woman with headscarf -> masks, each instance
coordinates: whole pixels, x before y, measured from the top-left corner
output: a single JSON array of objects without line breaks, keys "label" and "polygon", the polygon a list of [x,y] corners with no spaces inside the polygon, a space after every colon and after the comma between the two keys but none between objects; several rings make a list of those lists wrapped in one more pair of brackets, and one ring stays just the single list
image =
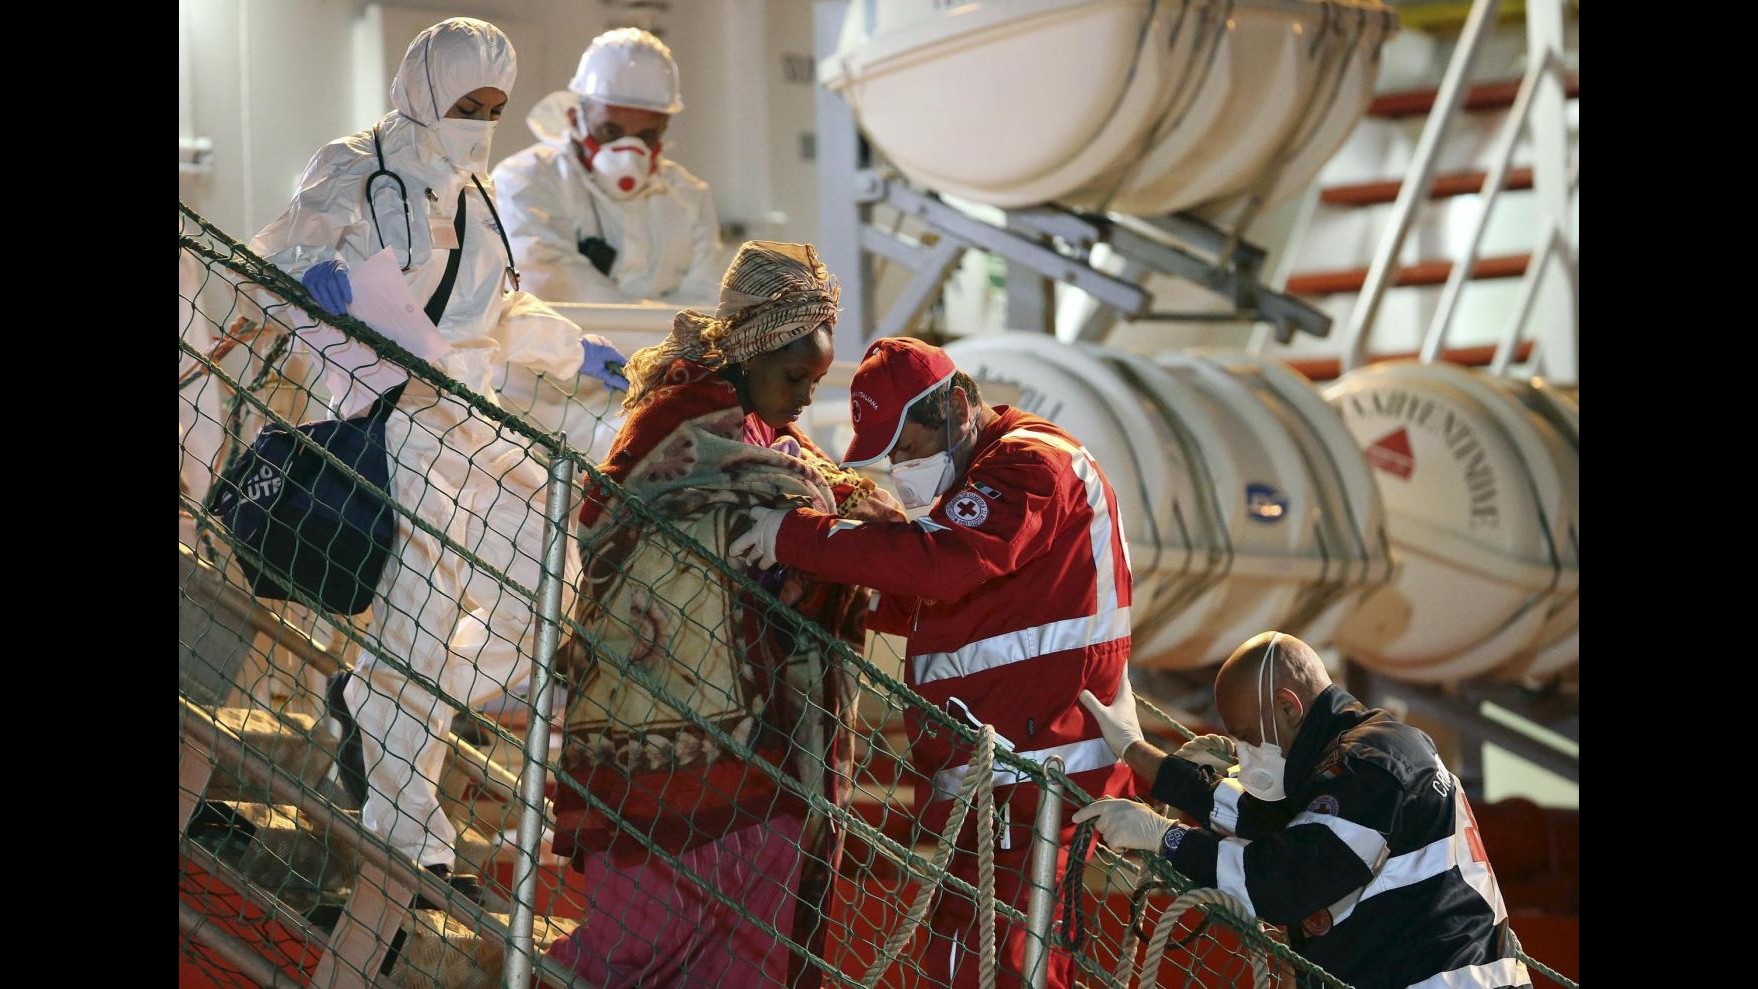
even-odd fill
[{"label": "woman with headscarf", "polygon": [[[830,365],[839,289],[810,245],[747,241],[723,277],[717,312],[680,311],[668,339],[631,357],[625,422],[601,470],[621,491],[601,483],[589,493],[581,513],[580,540],[585,565],[576,617],[580,628],[561,654],[570,682],[554,848],[583,873],[589,913],[579,930],[550,953],[598,986],[817,986],[821,971],[780,944],[772,930],[816,953],[823,952],[828,893],[841,852],[841,830],[833,820],[644,687],[628,670],[643,669],[679,700],[809,792],[846,807],[852,759],[853,679],[820,636],[802,633],[724,577],[716,565],[660,531],[662,521],[722,557],[750,505],[810,504],[853,520],[903,518],[895,499],[869,479],[837,467],[796,424]],[[867,591],[785,575],[767,585],[802,615],[859,649]],[[682,871],[648,849],[646,843],[682,861]],[[718,902],[710,890],[727,895],[740,909]]]},{"label": "woman with headscarf", "polygon": [[[443,876],[453,872],[455,831],[441,807],[437,787],[453,708],[391,664],[403,663],[455,700],[477,707],[528,678],[538,627],[531,601],[506,589],[499,574],[536,588],[541,571],[545,472],[524,447],[509,441],[458,397],[411,377],[385,423],[393,499],[457,545],[448,545],[399,512],[395,541],[370,611],[378,649],[366,651],[353,672],[331,681],[326,700],[342,728],[341,777],[361,807],[363,823],[400,851]],[[288,208],[250,242],[249,249],[301,280],[319,307],[340,315],[354,299],[348,271],[387,249],[447,346],[435,363],[443,373],[490,397],[496,364],[514,362],[554,376],[602,372],[604,354],[591,363],[596,340],[516,285],[486,173],[492,134],[516,78],[516,54],[505,34],[486,21],[455,16],[425,29],[410,44],[389,90],[394,109],[369,129],[330,142],[314,155]],[[335,332],[308,322],[298,328],[294,350],[315,363],[335,359],[332,348],[306,345],[305,335]],[[474,898],[482,895],[476,877],[452,874],[452,884]],[[363,404],[355,386],[345,402]]]}]

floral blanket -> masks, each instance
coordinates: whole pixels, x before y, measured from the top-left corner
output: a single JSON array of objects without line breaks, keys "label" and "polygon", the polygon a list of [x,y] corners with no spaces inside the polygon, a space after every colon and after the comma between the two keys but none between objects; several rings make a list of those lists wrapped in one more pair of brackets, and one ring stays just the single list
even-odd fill
[{"label": "floral blanket", "polygon": [[[792,937],[817,952],[822,946],[827,898],[842,850],[842,830],[746,760],[734,755],[622,671],[632,665],[649,672],[673,696],[833,805],[846,807],[850,798],[856,680],[815,636],[800,635],[718,571],[712,560],[661,533],[631,505],[602,488],[588,492],[578,533],[584,566],[575,620],[580,628],[557,657],[570,686],[561,769],[657,845],[675,854],[784,813],[803,818],[802,871]],[[703,366],[679,359],[627,419],[601,469],[659,517],[719,557],[742,530],[747,506],[796,504],[863,519],[902,518],[894,499],[859,474],[839,468],[801,432],[789,426],[767,448],[746,442],[749,427],[732,386]],[[762,577],[793,609],[859,649],[869,591],[772,571]],[[607,850],[616,861],[643,862],[648,853],[632,836],[565,785],[558,788],[555,852],[575,858]],[[819,971],[795,957],[793,985],[815,985]]]}]

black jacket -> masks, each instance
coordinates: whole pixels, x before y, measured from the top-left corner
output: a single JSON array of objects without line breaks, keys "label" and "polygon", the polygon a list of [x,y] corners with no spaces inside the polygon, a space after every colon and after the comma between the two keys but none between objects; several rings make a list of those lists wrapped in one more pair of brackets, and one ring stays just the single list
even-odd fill
[{"label": "black jacket", "polygon": [[1463,791],[1426,734],[1360,702],[1334,684],[1316,697],[1286,753],[1285,800],[1266,802],[1245,793],[1236,781],[1175,757],[1164,760],[1153,786],[1153,795],[1209,825],[1183,834],[1171,864],[1199,885],[1217,887],[1240,898],[1263,920],[1288,927],[1291,945],[1305,957],[1358,989],[1530,986],[1526,968],[1514,958],[1504,904]]}]

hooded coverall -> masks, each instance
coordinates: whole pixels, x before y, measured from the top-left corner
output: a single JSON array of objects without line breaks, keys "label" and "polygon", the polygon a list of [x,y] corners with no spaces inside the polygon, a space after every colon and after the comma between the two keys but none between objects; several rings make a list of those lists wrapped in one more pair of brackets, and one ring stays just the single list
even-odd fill
[{"label": "hooded coverall", "polygon": [[[504,586],[493,569],[534,590],[541,572],[545,471],[524,446],[510,441],[458,399],[411,377],[386,427],[393,498],[482,562],[480,567],[399,513],[393,552],[376,590],[370,630],[384,658],[367,651],[343,695],[361,731],[369,792],[362,808],[363,823],[423,865],[453,866],[456,832],[442,810],[436,789],[453,709],[389,664],[398,660],[456,700],[475,707],[528,680],[538,624],[532,601]],[[503,33],[485,22],[455,17],[427,29],[412,42],[391,86],[392,111],[370,129],[330,142],[312,158],[291,205],[252,240],[249,248],[296,277],[316,263],[340,256],[353,267],[388,246],[405,272],[412,296],[425,302],[442,280],[458,208],[466,211],[460,264],[437,331],[451,347],[440,370],[481,394],[492,396],[491,378],[498,363],[515,363],[559,378],[577,375],[583,358],[580,329],[529,293],[502,290],[507,256],[484,193],[441,152],[435,125],[461,96],[488,85],[510,93],[515,76],[515,53]],[[571,558],[563,582],[563,613],[570,611],[578,561]],[[402,182],[371,174],[380,169],[374,129],[386,168]]]}]

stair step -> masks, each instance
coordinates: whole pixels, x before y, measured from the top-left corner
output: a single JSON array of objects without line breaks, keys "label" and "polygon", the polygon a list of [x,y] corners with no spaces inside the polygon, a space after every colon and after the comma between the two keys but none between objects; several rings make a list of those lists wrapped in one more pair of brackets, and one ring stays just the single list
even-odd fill
[{"label": "stair step", "polygon": [[[482,937],[458,920],[442,911],[411,911],[403,927],[409,935],[388,978],[391,985],[415,989],[477,987],[488,989],[500,985],[506,964],[504,942],[494,936]],[[538,954],[544,953],[556,942],[572,934],[581,925],[578,919],[540,915],[534,918],[534,942]],[[504,925],[510,922],[509,914],[495,913],[495,917]]]},{"label": "stair step", "polygon": [[[1394,203],[1402,186],[1402,179],[1387,180],[1331,186],[1321,190],[1320,201],[1327,205],[1350,206],[1364,206]],[[1479,193],[1488,175],[1484,170],[1440,175],[1434,178],[1428,199],[1433,200]],[[1509,170],[1504,183],[1504,191],[1530,190],[1533,185],[1533,170],[1529,167],[1517,167]]]},{"label": "stair step", "polygon": [[[359,855],[345,840],[330,841],[327,830],[318,827],[294,806],[258,803],[249,801],[208,799],[199,806],[187,831],[190,840],[200,843],[263,888],[275,892],[291,906],[304,912],[324,896],[348,889],[359,870]],[[466,823],[458,828],[455,872],[488,875],[498,860],[513,854],[498,837]]]},{"label": "stair step", "polygon": [[[1351,269],[1305,273],[1288,276],[1284,291],[1292,295],[1309,296],[1355,293],[1363,289],[1369,270],[1364,266]],[[1402,287],[1445,285],[1452,269],[1453,261],[1434,260],[1401,267],[1394,274],[1393,285]],[[1475,280],[1521,277],[1531,260],[1530,252],[1516,255],[1480,257],[1472,269],[1471,279]]]},{"label": "stair step", "polygon": [[[328,728],[309,715],[288,711],[277,715],[264,709],[223,707],[211,710],[216,720],[239,735],[247,745],[262,753],[280,769],[297,777],[306,788],[326,792],[325,780],[336,758],[337,742]],[[209,800],[245,800],[261,804],[269,801],[267,784],[249,777],[223,747],[207,787],[206,795]]]},{"label": "stair step", "polygon": [[[498,937],[479,937],[462,922],[438,910],[411,910],[404,920],[405,941],[389,976],[379,984],[424,989],[461,989],[499,986],[505,965],[504,944]],[[262,913],[218,876],[209,874],[184,859],[184,901],[202,911],[213,923],[258,952],[308,977],[326,946],[300,940],[294,933],[262,918]],[[555,942],[570,935],[580,924],[579,919],[538,914],[534,919],[534,941],[539,954],[548,950]],[[180,984],[213,985],[207,974],[215,967],[211,958],[193,959],[191,952],[204,956],[208,953],[185,943],[180,962]],[[326,894],[324,906],[332,924],[346,894]],[[508,912],[489,911],[502,925],[511,925]],[[322,938],[326,932],[319,925],[313,933]]]},{"label": "stair step", "polygon": [[[1319,358],[1290,359],[1284,362],[1313,382],[1334,380],[1342,374],[1340,358]],[[1492,345],[1448,348],[1441,352],[1440,360],[1447,363],[1475,367],[1487,366],[1493,359],[1496,347]],[[1420,355],[1416,352],[1382,354],[1371,358],[1366,363],[1416,359]],[[1516,344],[1513,360],[1522,363],[1530,358],[1533,344],[1529,339]]]},{"label": "stair step", "polygon": [[[1393,119],[1429,114],[1438,95],[1438,87],[1386,93],[1376,97],[1369,105],[1367,115],[1380,118]],[[1514,79],[1478,84],[1467,89],[1462,108],[1470,113],[1506,109],[1512,106],[1519,90],[1520,79]],[[1578,75],[1570,75],[1565,82],[1566,98],[1578,98]]]},{"label": "stair step", "polygon": [[187,830],[189,840],[201,844],[259,886],[270,891],[295,910],[305,912],[318,904],[325,896],[345,890],[359,870],[358,853],[340,842],[332,847],[323,836],[302,822],[296,807],[227,800],[210,800],[200,804]]},{"label": "stair step", "polygon": [[[217,708],[213,716],[277,766],[297,776],[304,787],[339,803],[347,800],[339,785],[329,778],[339,746],[330,721],[290,711],[275,714],[259,708]],[[475,870],[511,853],[497,835],[516,828],[521,810],[475,784],[456,750],[447,751],[440,782],[441,802],[460,833],[457,849],[461,869]],[[267,784],[251,778],[223,751],[203,796],[210,802],[240,801],[263,805],[271,800]],[[514,780],[517,774],[497,762],[491,771]],[[553,786],[546,792],[553,800]]]}]

